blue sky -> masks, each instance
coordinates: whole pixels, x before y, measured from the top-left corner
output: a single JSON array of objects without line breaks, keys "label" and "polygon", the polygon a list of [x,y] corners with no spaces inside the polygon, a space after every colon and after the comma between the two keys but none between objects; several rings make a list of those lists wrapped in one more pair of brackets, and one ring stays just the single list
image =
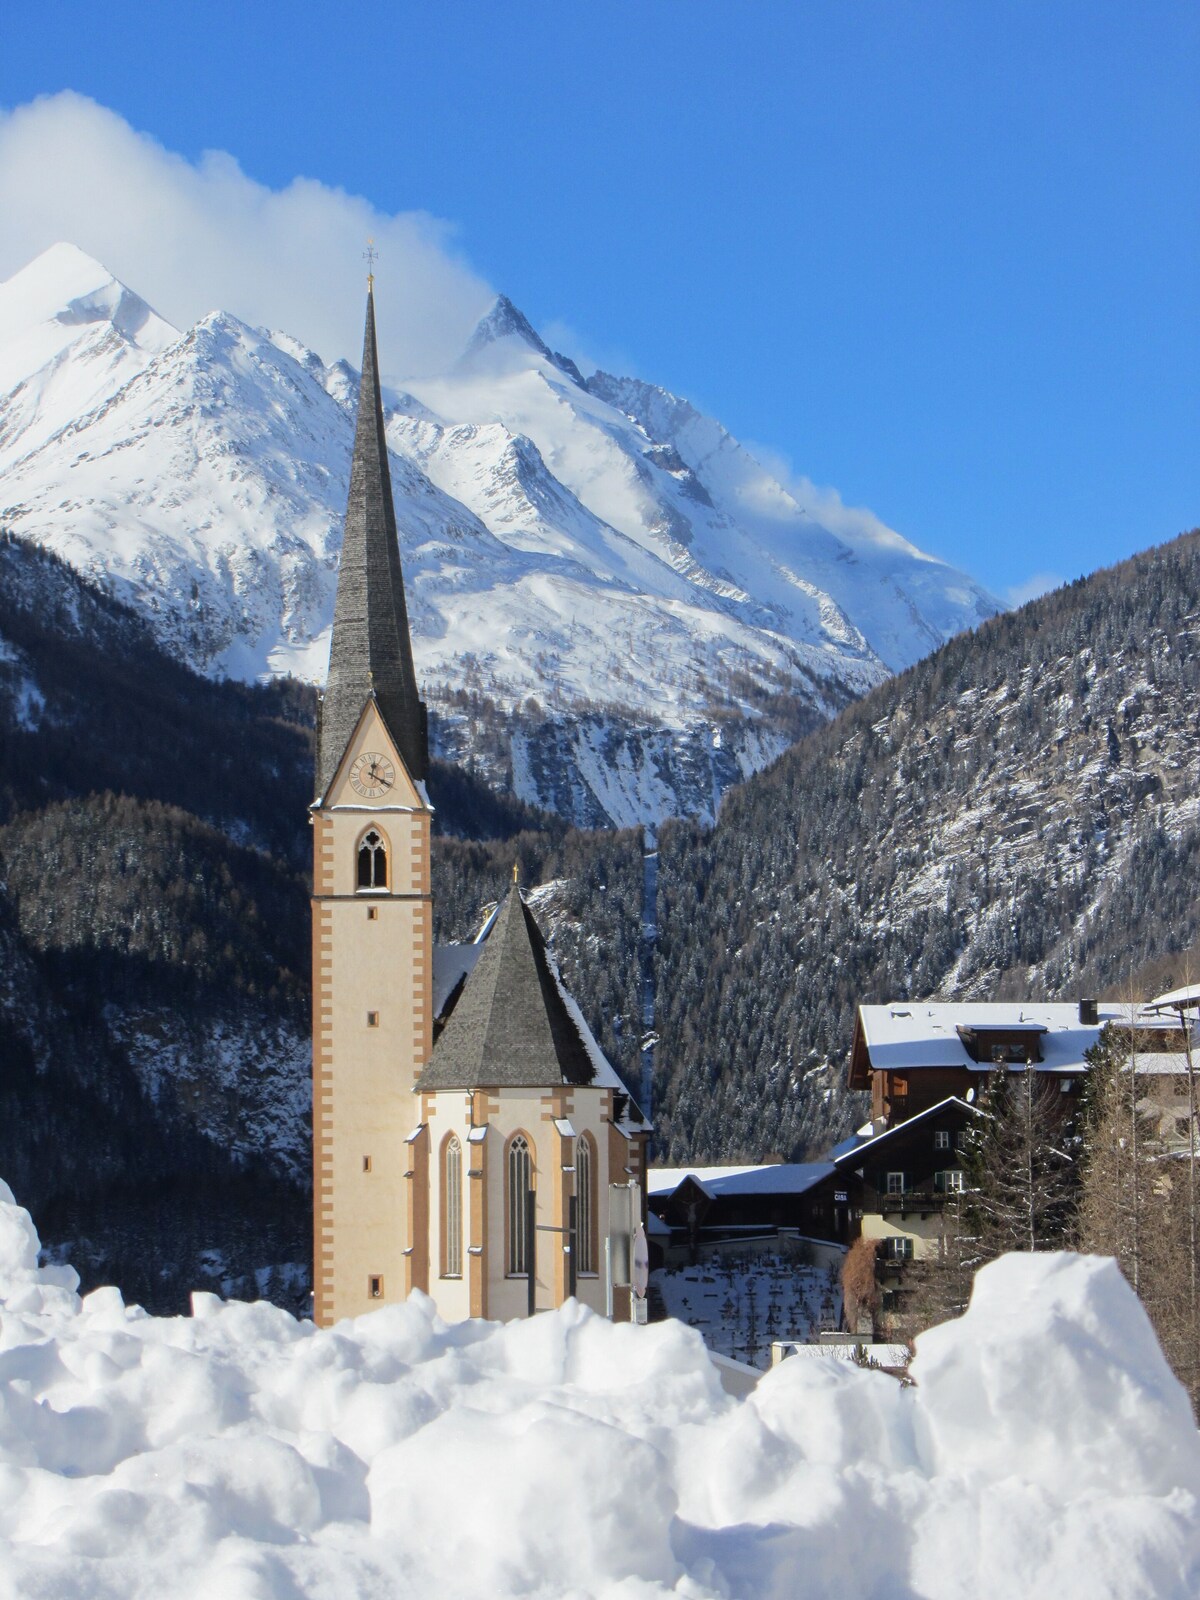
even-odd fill
[{"label": "blue sky", "polygon": [[[424,212],[448,225],[429,231],[467,303],[482,284],[508,293],[546,333],[585,359],[634,371],[696,400],[731,428],[1005,594],[1043,573],[1069,578],[1200,523],[1200,6],[1099,0],[829,0],[672,0],[355,5],[93,5],[7,1],[0,69],[0,105],[10,111],[67,88],[89,97],[188,162],[224,150],[258,186],[282,191],[299,175],[367,199],[377,214]],[[315,263],[298,252],[271,264],[283,311]],[[66,197],[58,214],[12,230],[9,251],[73,221]],[[130,245],[114,268],[146,293],[158,268]],[[357,292],[334,278],[318,291],[339,301]],[[215,272],[210,304],[228,303],[232,292]]]}]

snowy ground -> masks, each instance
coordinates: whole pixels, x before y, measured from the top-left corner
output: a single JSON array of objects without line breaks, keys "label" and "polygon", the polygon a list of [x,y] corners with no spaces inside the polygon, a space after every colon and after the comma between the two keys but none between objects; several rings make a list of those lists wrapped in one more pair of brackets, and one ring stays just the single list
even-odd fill
[{"label": "snowy ground", "polygon": [[726,1397],[697,1333],[677,1323],[617,1328],[575,1306],[524,1323],[443,1325],[423,1297],[320,1332],[268,1304],[226,1304],[202,1295],[191,1318],[155,1319],[124,1305],[113,1288],[77,1299],[70,1268],[39,1269],[33,1226],[0,1184],[0,1600],[263,1600],[496,1597],[684,1596],[697,1600],[953,1600],[1189,1600],[1200,1592],[1200,1444],[1183,1392],[1167,1370],[1142,1310],[1110,1261],[1062,1255],[1005,1258],[982,1272],[968,1316],[922,1337],[913,1366],[916,1388],[842,1362],[788,1361],[766,1374],[745,1401]]},{"label": "snowy ground", "polygon": [[815,1343],[820,1331],[837,1329],[840,1320],[841,1293],[836,1270],[803,1265],[780,1254],[726,1256],[707,1260],[696,1266],[657,1270],[651,1277],[669,1315],[698,1330],[710,1350],[765,1370],[770,1364],[772,1341],[780,1338]]}]

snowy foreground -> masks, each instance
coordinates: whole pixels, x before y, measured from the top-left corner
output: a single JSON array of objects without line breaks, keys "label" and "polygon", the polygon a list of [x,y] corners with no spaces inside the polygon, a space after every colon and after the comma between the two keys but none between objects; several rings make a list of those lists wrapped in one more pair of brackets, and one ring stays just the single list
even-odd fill
[{"label": "snowy foreground", "polygon": [[516,1325],[442,1325],[423,1297],[321,1332],[266,1304],[226,1304],[198,1295],[193,1318],[151,1319],[108,1288],[78,1300],[70,1268],[38,1269],[36,1232],[0,1183],[0,1596],[284,1600],[302,1597],[694,1596],[913,1600],[913,1596],[1190,1598],[1200,1593],[1200,1440],[1141,1309],[1110,1261],[1064,1255],[1004,1259],[982,1272],[968,1316],[921,1339],[912,1388],[839,1361],[792,1360],[772,1370],[744,1402],[725,1397],[698,1335],[674,1322],[644,1329],[614,1327],[576,1307]]}]

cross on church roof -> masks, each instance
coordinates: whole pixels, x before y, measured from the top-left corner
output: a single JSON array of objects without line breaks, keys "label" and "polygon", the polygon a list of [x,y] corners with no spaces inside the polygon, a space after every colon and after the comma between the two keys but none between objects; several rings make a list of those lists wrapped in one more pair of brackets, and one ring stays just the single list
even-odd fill
[{"label": "cross on church roof", "polygon": [[373,289],[374,276],[373,267],[378,258],[378,252],[375,248],[373,238],[368,238],[367,247],[363,254],[363,259],[368,263],[368,289]]}]

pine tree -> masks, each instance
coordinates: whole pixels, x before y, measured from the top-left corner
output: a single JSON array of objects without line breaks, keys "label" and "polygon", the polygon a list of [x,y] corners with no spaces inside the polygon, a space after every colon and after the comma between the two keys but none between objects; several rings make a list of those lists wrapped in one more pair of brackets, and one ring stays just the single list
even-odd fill
[{"label": "pine tree", "polygon": [[1153,1120],[1140,1111],[1137,1072],[1139,1034],[1133,1009],[1128,1025],[1105,1027],[1098,1044],[1088,1054],[1090,1066],[1084,1101],[1084,1149],[1078,1228],[1081,1249],[1114,1256],[1145,1306],[1172,1367],[1200,1409],[1200,1355],[1196,1340],[1195,1263],[1191,1245],[1193,1222],[1189,1163],[1164,1151]]},{"label": "pine tree", "polygon": [[1045,1079],[1028,1067],[1023,1072],[1003,1069],[992,1075],[980,1104],[982,1115],[965,1130],[962,1157],[969,1195],[963,1210],[968,1233],[974,1237],[978,1265],[1008,1251],[1027,1252],[1063,1248],[1070,1235],[1078,1180],[1073,1119],[1064,1112],[1064,1099],[1056,1081]]}]

